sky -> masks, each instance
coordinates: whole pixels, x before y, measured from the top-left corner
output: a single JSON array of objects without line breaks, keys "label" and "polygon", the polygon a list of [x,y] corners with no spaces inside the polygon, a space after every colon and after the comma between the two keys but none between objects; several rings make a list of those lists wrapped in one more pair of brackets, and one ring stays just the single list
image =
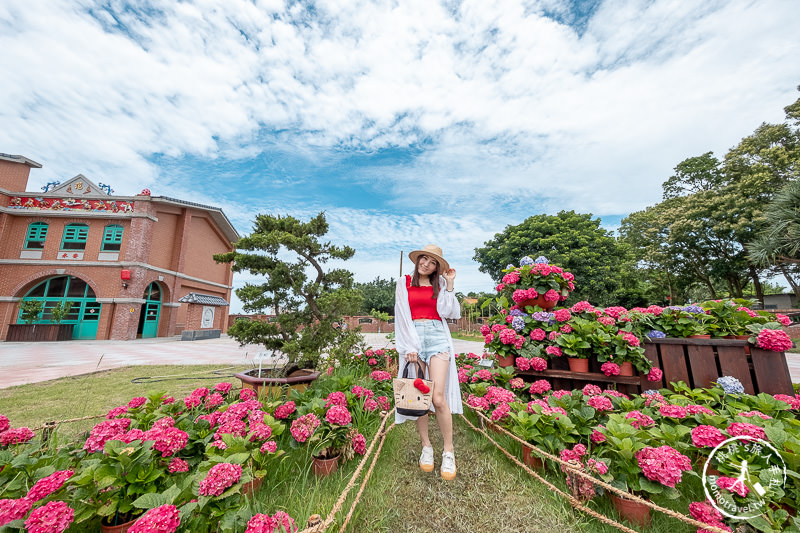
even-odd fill
[{"label": "sky", "polygon": [[[494,281],[478,270],[473,251],[505,228],[536,214],[572,210],[595,215],[612,232],[626,215],[660,201],[662,184],[681,160],[711,151],[720,157],[763,122],[782,122],[783,107],[797,100],[800,81],[800,10],[796,0],[486,0],[320,1],[246,0],[4,0],[0,7],[0,152],[23,155],[44,165],[31,173],[28,190],[81,174],[112,186],[118,195],[133,195],[148,187],[154,196],[169,196],[222,208],[241,236],[249,233],[258,212],[307,219],[323,210],[330,224],[329,241],[357,249],[355,257],[343,264],[362,282],[399,275],[399,254],[436,242],[457,272],[456,291],[490,291]],[[230,312],[242,310],[234,295]],[[237,275],[236,288],[251,279]]]}]

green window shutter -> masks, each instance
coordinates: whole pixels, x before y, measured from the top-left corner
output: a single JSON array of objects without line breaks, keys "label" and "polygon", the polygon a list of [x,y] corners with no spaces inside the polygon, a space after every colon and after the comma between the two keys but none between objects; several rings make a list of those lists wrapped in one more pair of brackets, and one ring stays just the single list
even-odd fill
[{"label": "green window shutter", "polygon": [[105,227],[102,244],[102,251],[119,251],[121,247],[123,232],[123,227],[120,225],[110,225]]},{"label": "green window shutter", "polygon": [[48,229],[48,223],[36,222],[29,225],[25,244],[25,249],[43,249]]},{"label": "green window shutter", "polygon": [[63,250],[84,250],[88,237],[89,225],[81,224],[70,224],[65,227],[61,248]]}]

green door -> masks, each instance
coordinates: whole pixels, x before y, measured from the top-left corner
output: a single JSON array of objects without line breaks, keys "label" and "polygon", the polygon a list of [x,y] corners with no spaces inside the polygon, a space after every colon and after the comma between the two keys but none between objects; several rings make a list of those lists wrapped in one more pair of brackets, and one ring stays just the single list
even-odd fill
[{"label": "green door", "polygon": [[[97,332],[102,305],[96,301],[95,294],[89,285],[79,278],[72,276],[57,276],[48,279],[38,284],[26,294],[23,300],[37,300],[43,302],[43,311],[35,322],[45,324],[54,323],[51,311],[56,305],[62,302],[67,302],[71,303],[70,313],[63,319],[62,324],[74,324],[73,333],[73,339],[96,339]],[[17,323],[22,322],[21,313]]]},{"label": "green door", "polygon": [[143,305],[140,317],[140,330],[141,338],[152,338],[157,337],[158,327],[158,323],[160,315],[161,299],[161,292],[157,283],[153,282],[148,287],[144,295],[146,301]]}]

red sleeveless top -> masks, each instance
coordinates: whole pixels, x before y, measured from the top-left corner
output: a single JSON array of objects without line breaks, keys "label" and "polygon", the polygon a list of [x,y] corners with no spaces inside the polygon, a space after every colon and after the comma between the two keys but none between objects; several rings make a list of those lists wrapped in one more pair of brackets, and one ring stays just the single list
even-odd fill
[{"label": "red sleeveless top", "polygon": [[411,276],[406,275],[406,285],[408,293],[408,298],[412,320],[425,319],[441,320],[437,310],[437,300],[432,298],[433,294],[433,287],[413,287],[411,284]]}]

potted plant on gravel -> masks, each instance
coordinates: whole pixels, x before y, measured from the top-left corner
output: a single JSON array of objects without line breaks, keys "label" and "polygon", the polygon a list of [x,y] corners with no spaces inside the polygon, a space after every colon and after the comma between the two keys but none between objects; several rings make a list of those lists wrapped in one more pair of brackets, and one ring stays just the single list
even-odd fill
[{"label": "potted plant on gravel", "polygon": [[263,314],[274,312],[274,320],[236,321],[226,332],[241,344],[260,344],[275,355],[286,357],[286,362],[282,368],[255,370],[236,374],[245,387],[254,388],[258,386],[279,387],[290,385],[303,387],[318,377],[318,366],[324,354],[331,360],[360,348],[363,337],[356,331],[339,327],[343,316],[358,313],[362,299],[360,292],[353,287],[353,275],[341,268],[325,270],[322,266],[330,260],[348,260],[356,251],[348,246],[339,247],[319,240],[329,229],[323,212],[306,223],[289,216],[284,217],[262,214],[257,216],[253,233],[240,239],[235,245],[236,251],[213,256],[217,262],[231,263],[231,270],[267,277],[263,283],[248,283],[236,290],[246,312]]}]

